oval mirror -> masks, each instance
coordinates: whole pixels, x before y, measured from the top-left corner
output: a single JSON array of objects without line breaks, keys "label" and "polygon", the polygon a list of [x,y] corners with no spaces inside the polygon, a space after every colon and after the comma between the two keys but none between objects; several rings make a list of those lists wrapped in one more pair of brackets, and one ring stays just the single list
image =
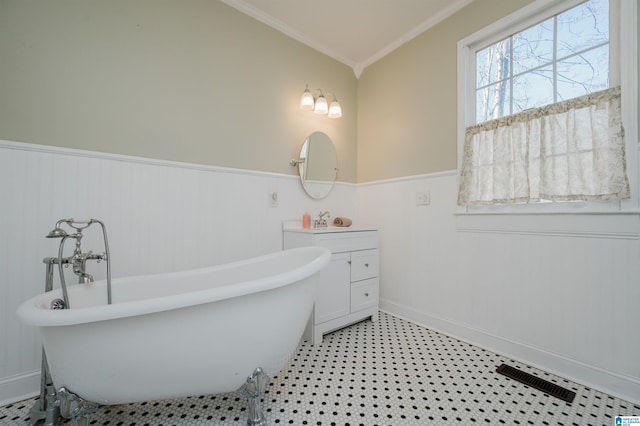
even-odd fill
[{"label": "oval mirror", "polygon": [[322,132],[314,132],[306,138],[301,149],[298,165],[302,185],[306,193],[311,197],[315,199],[321,199],[328,195],[334,185],[337,169],[337,161],[335,148],[329,136]]}]

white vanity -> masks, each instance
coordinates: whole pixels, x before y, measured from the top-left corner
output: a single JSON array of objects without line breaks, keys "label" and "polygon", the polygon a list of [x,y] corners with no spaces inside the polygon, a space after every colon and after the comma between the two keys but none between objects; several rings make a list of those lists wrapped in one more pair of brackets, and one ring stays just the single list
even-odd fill
[{"label": "white vanity", "polygon": [[315,306],[305,332],[305,338],[313,344],[321,343],[323,334],[370,317],[373,322],[378,320],[378,239],[377,230],[370,228],[350,228],[333,227],[313,229],[303,229],[299,223],[289,225],[285,223],[283,227],[283,248],[287,249],[305,246],[324,246],[332,251],[331,263],[319,274],[319,278]]}]

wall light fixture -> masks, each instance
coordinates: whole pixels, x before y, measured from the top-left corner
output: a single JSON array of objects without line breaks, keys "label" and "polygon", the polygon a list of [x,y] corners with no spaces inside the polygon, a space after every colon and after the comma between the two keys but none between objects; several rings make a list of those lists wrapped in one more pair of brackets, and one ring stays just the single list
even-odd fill
[{"label": "wall light fixture", "polygon": [[323,94],[321,89],[318,89],[318,95],[314,96],[310,91],[307,85],[300,99],[300,109],[305,110],[313,110],[314,114],[327,115],[331,118],[338,118],[342,116],[341,106],[334,94],[327,93],[334,98],[329,105],[328,101]]}]

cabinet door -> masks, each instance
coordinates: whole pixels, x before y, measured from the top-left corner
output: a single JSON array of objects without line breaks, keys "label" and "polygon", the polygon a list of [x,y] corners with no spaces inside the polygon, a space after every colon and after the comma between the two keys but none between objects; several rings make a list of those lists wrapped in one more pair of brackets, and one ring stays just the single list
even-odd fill
[{"label": "cabinet door", "polygon": [[339,253],[332,255],[330,264],[319,273],[318,285],[314,312],[315,324],[319,324],[332,319],[349,314],[350,310],[350,253]]}]

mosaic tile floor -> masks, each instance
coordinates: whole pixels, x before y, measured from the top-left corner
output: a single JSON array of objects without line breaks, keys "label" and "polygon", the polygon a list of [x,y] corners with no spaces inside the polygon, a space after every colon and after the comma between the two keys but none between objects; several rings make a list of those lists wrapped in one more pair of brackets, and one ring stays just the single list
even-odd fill
[{"label": "mosaic tile floor", "polygon": [[[612,426],[616,415],[640,416],[640,407],[541,371],[381,312],[378,322],[365,321],[325,336],[323,343],[315,347],[303,341],[287,367],[271,380],[262,405],[270,425],[431,425],[454,424],[563,425],[594,425]],[[97,425],[157,426],[244,425],[247,417],[244,400],[235,393],[105,407],[95,415],[91,423]],[[495,373],[495,369],[504,362],[576,392],[575,400],[570,404]],[[28,412],[36,399],[31,399],[0,408],[0,425],[24,425],[28,423]]]}]

